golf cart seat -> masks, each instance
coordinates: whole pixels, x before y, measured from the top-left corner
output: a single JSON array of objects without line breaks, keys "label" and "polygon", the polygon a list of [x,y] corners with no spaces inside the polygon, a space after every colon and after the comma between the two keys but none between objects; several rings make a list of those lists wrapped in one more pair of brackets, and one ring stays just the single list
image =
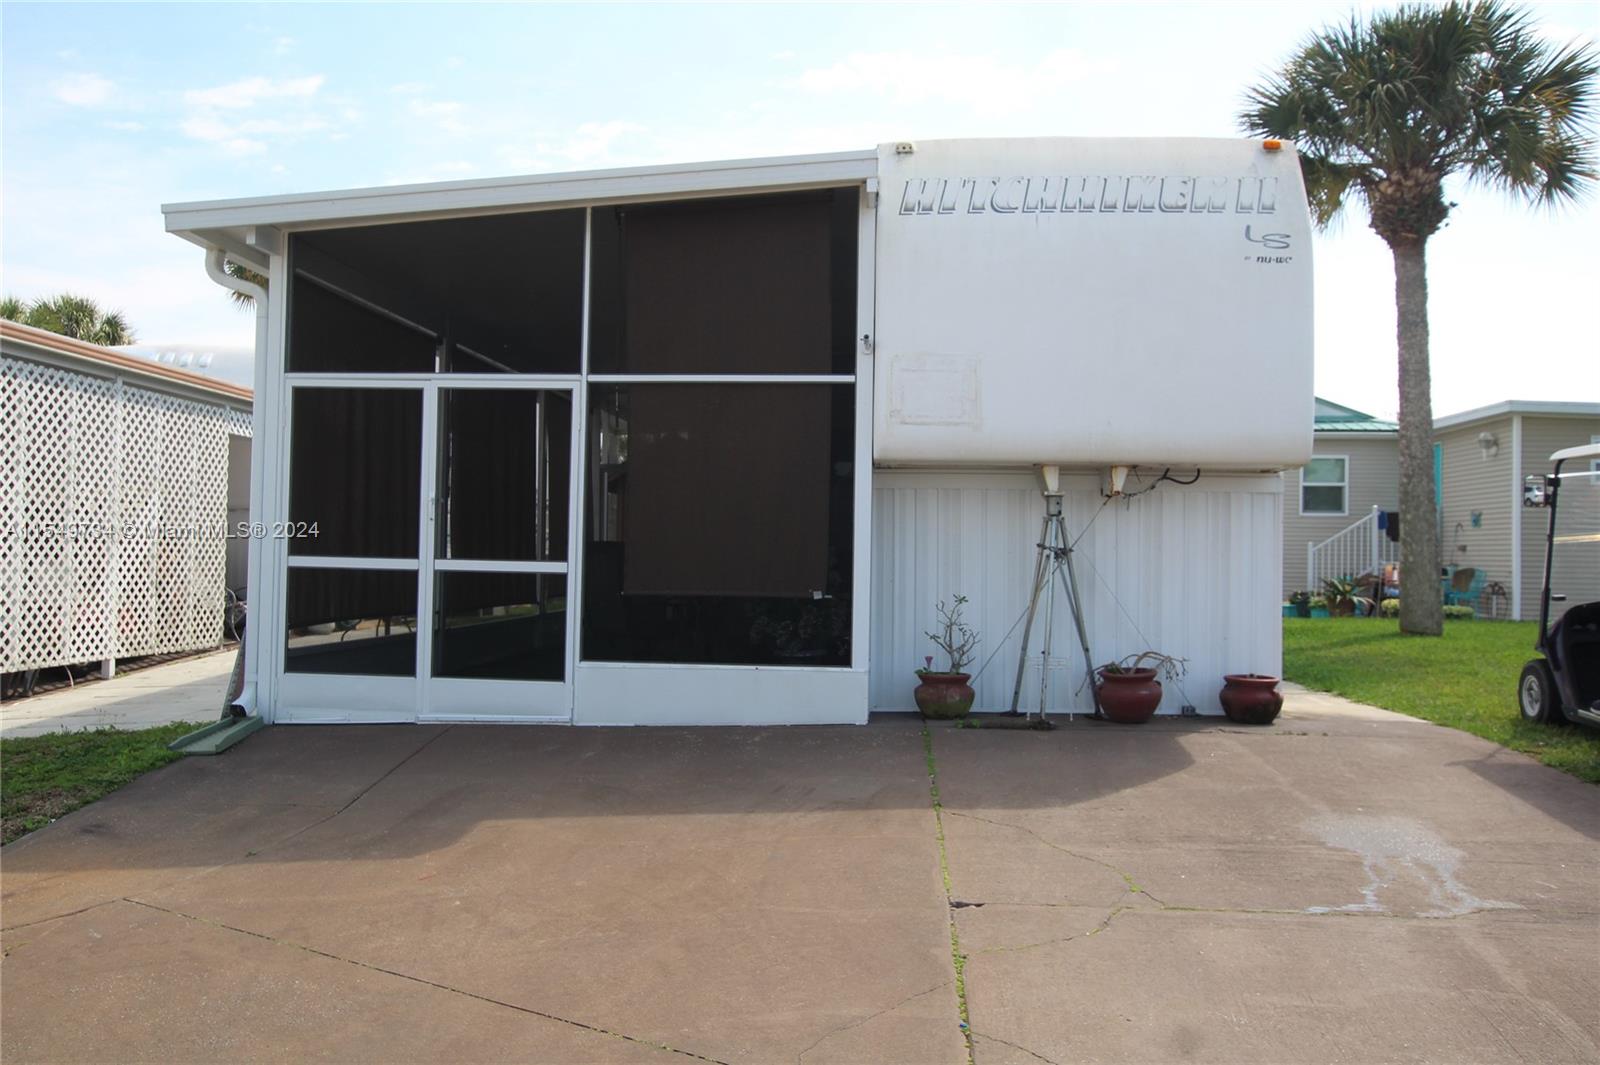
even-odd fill
[{"label": "golf cart seat", "polygon": [[1570,677],[1571,689],[1578,705],[1600,713],[1600,603],[1586,603],[1571,607],[1552,627],[1548,658]]}]

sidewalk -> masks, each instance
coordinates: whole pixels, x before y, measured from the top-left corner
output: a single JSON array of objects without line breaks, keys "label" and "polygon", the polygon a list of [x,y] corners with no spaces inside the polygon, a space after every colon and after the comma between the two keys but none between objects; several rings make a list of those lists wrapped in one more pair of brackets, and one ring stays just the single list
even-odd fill
[{"label": "sidewalk", "polygon": [[234,660],[234,649],[230,647],[216,652],[119,675],[108,681],[95,681],[18,700],[0,702],[0,736],[10,738],[105,727],[139,729],[180,721],[209,722],[218,718]]}]

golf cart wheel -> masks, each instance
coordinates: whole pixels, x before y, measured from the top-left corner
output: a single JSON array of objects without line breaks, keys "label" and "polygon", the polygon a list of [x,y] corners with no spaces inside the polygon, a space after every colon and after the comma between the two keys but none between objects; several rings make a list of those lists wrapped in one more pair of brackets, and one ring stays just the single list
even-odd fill
[{"label": "golf cart wheel", "polygon": [[1550,667],[1545,659],[1535,659],[1528,662],[1523,669],[1518,686],[1518,700],[1522,718],[1527,721],[1545,724],[1558,724],[1566,721],[1559,707],[1559,696]]}]

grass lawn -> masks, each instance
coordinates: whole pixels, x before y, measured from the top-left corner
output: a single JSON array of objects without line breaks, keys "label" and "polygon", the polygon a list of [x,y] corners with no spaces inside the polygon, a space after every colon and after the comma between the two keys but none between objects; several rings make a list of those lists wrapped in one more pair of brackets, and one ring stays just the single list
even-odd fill
[{"label": "grass lawn", "polygon": [[94,801],[145,773],[184,756],[166,749],[168,742],[200,726],[193,723],[178,723],[140,730],[103,729],[0,740],[0,843],[8,843],[73,810]]},{"label": "grass lawn", "polygon": [[1284,619],[1284,675],[1290,681],[1465,731],[1535,757],[1542,762],[1594,783],[1600,783],[1600,730],[1579,726],[1541,726],[1522,721],[1515,692],[1523,664],[1535,656],[1536,622],[1447,621],[1442,638],[1401,636],[1396,620],[1359,618],[1301,619]]}]

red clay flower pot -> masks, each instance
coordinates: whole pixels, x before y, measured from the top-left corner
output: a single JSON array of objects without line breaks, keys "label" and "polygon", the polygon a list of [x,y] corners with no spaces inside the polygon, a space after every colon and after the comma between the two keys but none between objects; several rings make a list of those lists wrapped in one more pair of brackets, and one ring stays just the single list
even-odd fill
[{"label": "red clay flower pot", "polygon": [[1235,723],[1258,725],[1270,724],[1279,714],[1283,700],[1282,694],[1275,689],[1280,679],[1274,676],[1251,674],[1225,674],[1225,685],[1219,696],[1226,716]]},{"label": "red clay flower pot", "polygon": [[944,673],[922,672],[918,674],[920,682],[914,692],[915,701],[924,718],[942,720],[963,718],[968,714],[975,699],[975,693],[969,682],[972,675],[965,673]]},{"label": "red clay flower pot", "polygon": [[1162,688],[1153,669],[1133,669],[1120,672],[1101,672],[1097,686],[1097,696],[1101,711],[1107,719],[1117,723],[1134,724],[1145,723],[1154,714],[1162,698]]}]

